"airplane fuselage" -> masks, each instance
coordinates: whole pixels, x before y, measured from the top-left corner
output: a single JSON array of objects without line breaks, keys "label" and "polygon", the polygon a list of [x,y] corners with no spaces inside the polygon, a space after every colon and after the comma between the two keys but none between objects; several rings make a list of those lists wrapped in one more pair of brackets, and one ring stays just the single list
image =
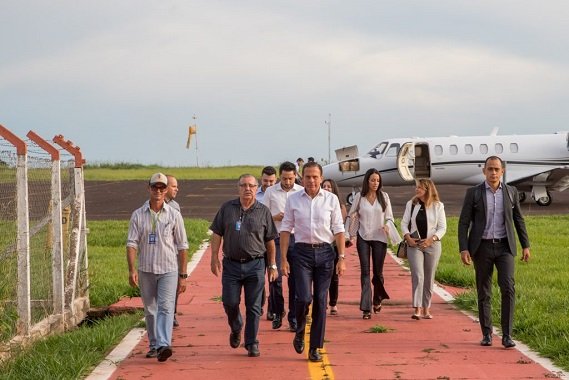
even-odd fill
[{"label": "airplane fuselage", "polygon": [[506,162],[506,174],[503,180],[518,187],[522,191],[532,191],[535,200],[549,195],[549,191],[562,191],[569,187],[569,136],[567,132],[537,135],[498,135],[482,136],[415,138],[401,138],[385,140],[363,156],[354,157],[324,166],[324,177],[333,179],[341,186],[359,187],[367,170],[374,167],[381,173],[383,185],[394,186],[413,184],[416,178],[431,178],[436,184],[455,184],[472,185],[480,183],[484,180],[482,170],[486,157],[496,155]]}]

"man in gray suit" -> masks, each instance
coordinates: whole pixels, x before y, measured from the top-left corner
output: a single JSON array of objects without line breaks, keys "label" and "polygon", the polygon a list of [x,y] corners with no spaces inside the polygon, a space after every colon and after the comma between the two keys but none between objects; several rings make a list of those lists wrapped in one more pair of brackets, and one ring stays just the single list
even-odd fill
[{"label": "man in gray suit", "polygon": [[516,343],[511,339],[515,299],[514,272],[514,257],[516,253],[516,244],[513,226],[516,231],[523,250],[521,260],[527,262],[530,256],[529,240],[519,202],[519,197],[516,188],[501,182],[505,166],[503,161],[497,156],[487,157],[483,170],[486,181],[467,190],[458,224],[458,237],[462,263],[468,265],[474,263],[478,301],[479,317],[483,338],[480,344],[484,346],[492,346],[492,318],[491,305],[493,268],[496,266],[501,294],[501,313],[502,345],[506,348],[514,347]]}]

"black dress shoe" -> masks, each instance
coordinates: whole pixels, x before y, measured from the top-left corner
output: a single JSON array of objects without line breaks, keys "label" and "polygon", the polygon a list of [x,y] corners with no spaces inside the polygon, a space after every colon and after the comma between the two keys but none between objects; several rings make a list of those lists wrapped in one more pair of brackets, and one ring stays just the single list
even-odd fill
[{"label": "black dress shoe", "polygon": [[282,319],[280,315],[276,315],[275,313],[272,323],[272,329],[279,329],[282,325]]},{"label": "black dress shoe", "polygon": [[253,344],[248,345],[247,349],[248,353],[248,357],[256,357],[260,356],[260,352],[258,346],[259,345],[255,343]]},{"label": "black dress shoe", "polygon": [[159,362],[163,362],[167,360],[170,356],[171,357],[173,352],[172,351],[171,347],[167,346],[161,346],[163,347],[159,347],[157,351],[157,359]]},{"label": "black dress shoe", "polygon": [[292,332],[296,332],[297,328],[297,324],[295,322],[291,322],[290,324],[289,322],[289,330]]},{"label": "black dress shoe", "polygon": [[512,340],[511,336],[507,335],[503,335],[502,340],[502,345],[506,348],[511,348],[516,346],[515,342]]},{"label": "black dress shoe", "polygon": [[322,357],[317,348],[310,348],[308,358],[311,362],[321,362],[323,361]]},{"label": "black dress shoe", "polygon": [[483,346],[492,346],[492,338],[491,334],[485,334],[484,336],[483,334],[483,339],[480,341],[480,345]]},{"label": "black dress shoe", "polygon": [[241,337],[240,332],[231,332],[229,338],[229,343],[232,348],[238,348],[241,342]]},{"label": "black dress shoe", "polygon": [[151,348],[146,354],[146,358],[156,358],[158,355],[158,353],[156,349],[155,348]]},{"label": "black dress shoe", "polygon": [[302,333],[296,333],[294,338],[293,341],[293,345],[295,350],[298,354],[302,354],[304,350],[304,334]]}]

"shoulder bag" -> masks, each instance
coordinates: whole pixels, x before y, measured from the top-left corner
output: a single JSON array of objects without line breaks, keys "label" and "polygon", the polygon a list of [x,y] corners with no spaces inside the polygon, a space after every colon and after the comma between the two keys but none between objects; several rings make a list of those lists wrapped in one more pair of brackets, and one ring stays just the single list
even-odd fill
[{"label": "shoulder bag", "polygon": [[355,212],[352,213],[347,217],[345,225],[345,229],[348,233],[350,238],[353,237],[357,236],[357,235],[359,228],[359,210],[361,199],[361,194],[360,192],[360,197],[358,200],[358,204],[357,204]]}]

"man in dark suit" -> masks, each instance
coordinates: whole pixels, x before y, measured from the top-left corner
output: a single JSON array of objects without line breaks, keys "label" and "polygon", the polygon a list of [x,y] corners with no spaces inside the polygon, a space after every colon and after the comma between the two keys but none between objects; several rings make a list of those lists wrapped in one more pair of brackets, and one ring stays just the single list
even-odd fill
[{"label": "man in dark suit", "polygon": [[515,227],[522,249],[522,261],[527,262],[530,256],[529,241],[523,216],[521,212],[518,193],[515,187],[509,186],[500,180],[504,173],[504,162],[497,156],[487,157],[483,170],[486,181],[467,190],[458,224],[458,237],[462,263],[468,265],[474,263],[478,299],[479,319],[483,336],[481,346],[492,346],[492,318],[491,305],[493,268],[496,266],[501,294],[501,313],[502,345],[507,348],[514,347],[516,343],[511,339],[515,299],[514,274],[514,258],[516,254]]}]

